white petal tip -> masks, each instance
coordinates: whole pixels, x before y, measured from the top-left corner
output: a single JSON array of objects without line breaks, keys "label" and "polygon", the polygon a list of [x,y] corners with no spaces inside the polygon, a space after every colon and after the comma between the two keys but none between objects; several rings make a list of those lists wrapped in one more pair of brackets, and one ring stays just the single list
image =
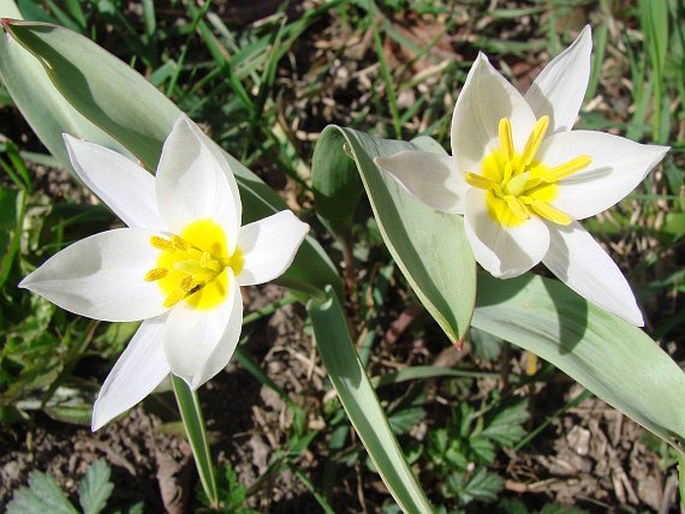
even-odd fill
[{"label": "white petal tip", "polygon": [[629,323],[638,327],[643,327],[645,323],[644,322],[643,316],[636,304],[634,306],[624,312],[615,311],[612,313],[621,318]]}]

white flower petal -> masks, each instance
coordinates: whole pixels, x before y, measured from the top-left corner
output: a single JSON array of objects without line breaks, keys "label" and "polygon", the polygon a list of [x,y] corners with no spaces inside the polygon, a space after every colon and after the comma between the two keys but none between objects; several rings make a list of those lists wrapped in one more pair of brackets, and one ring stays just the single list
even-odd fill
[{"label": "white flower petal", "polygon": [[243,266],[237,277],[239,285],[249,285],[260,284],[275,279],[284,273],[291,264],[301,244],[309,229],[308,224],[301,222],[290,210],[285,210],[260,220],[241,227],[238,245],[243,255]]},{"label": "white flower petal", "polygon": [[228,250],[231,254],[236,245],[240,223],[241,205],[235,182],[229,183],[228,176],[232,176],[228,162],[206,143],[206,139],[200,137],[196,129],[188,118],[183,116],[175,123],[172,131],[165,142],[157,172],[156,183],[157,204],[162,218],[170,231],[179,234],[189,223],[202,219],[210,219],[222,226],[226,232]]},{"label": "white flower petal", "polygon": [[167,313],[144,321],[123,352],[108,375],[100,391],[93,407],[92,422],[91,427],[94,432],[103,426],[111,420],[135,405],[153,391],[169,373],[170,369],[167,363],[162,342],[162,335]]},{"label": "white flower petal", "polygon": [[236,288],[236,294],[231,297],[228,301],[233,301],[233,305],[226,329],[208,360],[203,373],[198,380],[198,386],[209,380],[227,367],[239,342],[240,336],[242,330],[243,312],[242,298],[239,289]]},{"label": "white flower petal", "polygon": [[53,303],[69,311],[95,319],[110,321],[136,321],[156,316],[167,310],[163,305],[164,296],[159,286],[153,282],[145,282],[144,275],[156,266],[157,252],[149,243],[150,237],[156,233],[146,229],[123,228],[100,233],[81,240],[60,251],[26,277],[19,285],[41,295]]},{"label": "white flower petal", "polygon": [[514,144],[518,152],[522,150],[536,121],[533,112],[521,94],[498,72],[494,69],[485,56],[481,52],[470,70],[463,88],[456,102],[451,127],[451,137],[452,153],[467,167],[467,171],[479,173],[480,160],[499,145],[498,136],[499,121],[505,117],[510,119]]},{"label": "white flower petal", "polygon": [[[182,302],[178,304],[171,310],[163,338],[165,353],[172,372],[186,381],[191,388],[195,389],[211,378],[228,364],[228,359],[219,363],[213,359],[215,354],[226,357],[226,350],[218,347],[223,344],[235,345],[232,336],[235,330],[239,335],[242,322],[242,301],[239,288],[231,269],[227,267],[229,289],[225,300],[218,306],[210,310],[195,309]],[[236,324],[236,319],[240,320],[237,328],[229,326],[230,322]],[[224,334],[229,334],[225,340]]]},{"label": "white flower petal", "polygon": [[531,216],[524,224],[514,227],[505,228],[492,218],[488,212],[484,191],[473,188],[468,190],[466,195],[465,232],[477,262],[494,276],[501,278],[512,278],[520,275],[538,264],[549,248],[549,232],[546,225],[536,216]]},{"label": "white flower petal", "polygon": [[142,168],[127,158],[105,147],[77,139],[67,134],[62,135],[72,164],[79,177],[90,190],[94,193],[125,223],[131,227],[149,228],[158,230],[162,229],[163,225],[157,209],[153,176]]},{"label": "white flower petal", "polygon": [[550,224],[550,249],[542,261],[556,276],[573,290],[591,302],[637,326],[642,326],[644,322],[633,293],[623,274],[612,260],[588,232],[583,229],[577,221],[566,227],[562,227]]},{"label": "white flower petal", "polygon": [[393,177],[403,188],[417,199],[438,210],[454,213],[463,214],[464,210],[464,195],[468,186],[464,181],[462,172],[458,169],[456,160],[451,156],[412,150],[400,152],[388,157],[381,157],[374,160],[377,166]]},{"label": "white flower petal", "polygon": [[621,137],[593,131],[569,131],[555,134],[543,141],[537,157],[547,166],[552,167],[565,163],[580,155],[588,155],[592,160],[591,164],[585,169],[574,174],[559,182],[557,197],[551,202],[553,206],[576,219],[583,219],[608,209],[626,196],[644,179],[647,174],[664,156],[669,148],[655,145],[643,145]]},{"label": "white flower petal", "polygon": [[576,121],[588,84],[591,68],[592,35],[589,24],[583,30],[574,43],[555,58],[540,73],[526,93],[525,98],[538,118],[547,114],[550,118],[549,133],[570,130]]}]

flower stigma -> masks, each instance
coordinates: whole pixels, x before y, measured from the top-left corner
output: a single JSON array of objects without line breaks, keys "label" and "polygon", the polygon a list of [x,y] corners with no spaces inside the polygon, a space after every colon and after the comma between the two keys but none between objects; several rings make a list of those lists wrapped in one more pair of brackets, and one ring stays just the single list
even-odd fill
[{"label": "flower stigma", "polygon": [[569,225],[573,219],[565,213],[553,207],[550,203],[556,197],[558,181],[586,168],[592,162],[588,155],[580,155],[563,164],[550,168],[535,158],[549,125],[549,116],[542,116],[535,124],[521,153],[517,152],[514,148],[511,123],[508,118],[502,118],[499,122],[498,131],[499,147],[484,158],[481,164],[481,175],[466,171],[465,180],[470,186],[485,190],[487,211],[492,218],[504,227],[514,227],[524,223],[534,214],[559,225]]},{"label": "flower stigma", "polygon": [[236,277],[240,272],[243,265],[242,253],[238,247],[232,255],[228,255],[225,232],[219,225],[208,219],[202,219],[187,225],[179,235],[172,235],[167,239],[157,236],[150,237],[150,244],[160,251],[156,266],[145,274],[144,281],[156,281],[165,295],[164,307],[169,308],[184,300],[188,306],[201,310],[209,310],[221,304],[227,296],[229,284],[226,268],[230,267]]}]

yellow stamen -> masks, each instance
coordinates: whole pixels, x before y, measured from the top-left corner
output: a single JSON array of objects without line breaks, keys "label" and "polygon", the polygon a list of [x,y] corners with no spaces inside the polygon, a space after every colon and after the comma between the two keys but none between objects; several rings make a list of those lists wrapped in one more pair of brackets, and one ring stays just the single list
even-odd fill
[{"label": "yellow stamen", "polygon": [[219,272],[222,268],[220,264],[216,261],[209,252],[203,252],[200,258],[200,265],[204,268],[210,269],[215,272]]},{"label": "yellow stamen", "polygon": [[192,276],[187,276],[183,278],[182,278],[179,284],[179,288],[184,290],[187,292],[197,285],[196,281],[194,280]]},{"label": "yellow stamen", "polygon": [[511,161],[507,161],[504,166],[502,182],[502,184],[507,184],[510,179],[511,179],[513,172],[513,165]]},{"label": "yellow stamen", "polygon": [[550,169],[545,173],[544,180],[547,182],[555,182],[567,177],[585,168],[590,165],[592,161],[590,156],[586,155],[580,155],[563,164]]},{"label": "yellow stamen", "polygon": [[497,184],[490,179],[486,177],[469,172],[466,172],[464,178],[467,183],[472,186],[480,189],[487,190],[491,190]]},{"label": "yellow stamen", "polygon": [[149,270],[144,277],[146,281],[156,281],[162,291],[164,308],[170,308],[182,301],[187,307],[201,310],[209,310],[215,308],[226,300],[229,289],[229,275],[224,271],[227,267],[231,268],[234,276],[238,276],[242,268],[242,254],[237,247],[231,256],[227,253],[226,235],[221,227],[209,219],[201,219],[187,225],[179,234],[171,235],[167,238],[154,236],[150,240],[150,244],[156,249],[160,250],[155,267]]},{"label": "yellow stamen", "polygon": [[175,305],[183,299],[187,295],[187,291],[179,287],[171,292],[166,298],[163,303],[164,308],[169,308]]},{"label": "yellow stamen", "polygon": [[502,156],[506,161],[510,161],[514,155],[514,149],[512,133],[511,124],[508,118],[500,119],[498,128],[500,147],[502,152]]},{"label": "yellow stamen", "polygon": [[174,247],[182,251],[187,251],[189,247],[189,246],[186,241],[182,238],[176,235],[172,235],[171,238]]},{"label": "yellow stamen", "polygon": [[166,268],[154,268],[146,273],[144,277],[144,281],[154,281],[159,280],[167,276],[169,270]]},{"label": "yellow stamen", "polygon": [[526,167],[531,164],[543,140],[549,124],[549,116],[542,116],[536,123],[527,141],[521,156],[521,164]]},{"label": "yellow stamen", "polygon": [[515,196],[509,195],[505,195],[503,199],[506,203],[508,208],[517,219],[522,220],[526,220],[529,216],[529,212],[525,204],[520,199]]},{"label": "yellow stamen", "polygon": [[572,218],[565,213],[553,207],[545,202],[537,200],[533,200],[529,205],[534,212],[540,216],[556,224],[563,225],[568,225],[572,222]]},{"label": "yellow stamen", "polygon": [[171,242],[167,240],[157,236],[152,236],[150,239],[150,244],[155,248],[163,251],[170,252],[174,252],[175,248]]}]

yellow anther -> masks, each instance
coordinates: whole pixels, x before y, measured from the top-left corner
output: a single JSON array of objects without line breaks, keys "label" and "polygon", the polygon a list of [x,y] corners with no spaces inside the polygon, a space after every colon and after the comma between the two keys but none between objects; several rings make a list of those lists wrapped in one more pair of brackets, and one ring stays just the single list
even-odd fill
[{"label": "yellow anther", "polygon": [[164,308],[169,308],[173,306],[182,300],[187,295],[187,291],[179,287],[171,292],[166,298],[163,303]]},{"label": "yellow anther", "polygon": [[549,124],[549,116],[542,116],[536,123],[527,141],[521,156],[521,164],[526,167],[531,164],[543,140]]},{"label": "yellow anther", "polygon": [[152,236],[150,239],[150,244],[155,248],[164,251],[170,252],[174,252],[175,248],[171,241],[162,238],[157,236]]},{"label": "yellow anther", "polygon": [[540,216],[556,224],[563,225],[568,225],[572,222],[572,218],[565,213],[553,207],[544,201],[534,200],[529,205],[532,210]]},{"label": "yellow anther", "polygon": [[518,198],[514,196],[510,195],[505,195],[503,199],[506,203],[508,208],[517,219],[521,220],[525,220],[529,218],[529,212],[525,204]]},{"label": "yellow anther", "polygon": [[514,155],[515,150],[514,149],[513,141],[511,124],[508,118],[500,119],[498,128],[499,134],[500,147],[502,152],[502,156],[505,161],[510,161]]},{"label": "yellow anther", "polygon": [[179,284],[179,289],[181,289],[185,291],[189,291],[198,284],[197,283],[193,278],[192,276],[184,276],[186,277],[182,278]]},{"label": "yellow anther", "polygon": [[164,308],[170,308],[182,301],[190,308],[205,310],[216,308],[226,299],[229,288],[229,275],[223,271],[230,265],[234,275],[238,275],[242,268],[242,254],[238,248],[230,258],[226,250],[226,238],[222,227],[208,219],[202,219],[188,225],[178,234],[162,237],[152,236],[149,243],[156,249],[160,250],[155,266],[144,275],[145,281],[156,281],[162,291]]},{"label": "yellow anther", "polygon": [[549,183],[556,182],[573,174],[584,169],[591,164],[592,160],[590,156],[586,155],[580,155],[563,164],[552,168],[545,173],[544,180]]},{"label": "yellow anther", "polygon": [[167,276],[169,270],[166,268],[154,268],[146,273],[144,277],[144,281],[154,281],[159,280]]},{"label": "yellow anther", "polygon": [[182,251],[186,251],[190,248],[189,247],[188,243],[182,238],[176,235],[172,235],[171,238],[174,247]]},{"label": "yellow anther", "polygon": [[492,180],[486,177],[470,172],[466,172],[464,178],[467,183],[472,186],[477,188],[486,190],[490,190],[494,188],[495,184]]}]

